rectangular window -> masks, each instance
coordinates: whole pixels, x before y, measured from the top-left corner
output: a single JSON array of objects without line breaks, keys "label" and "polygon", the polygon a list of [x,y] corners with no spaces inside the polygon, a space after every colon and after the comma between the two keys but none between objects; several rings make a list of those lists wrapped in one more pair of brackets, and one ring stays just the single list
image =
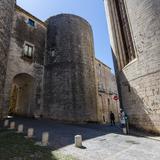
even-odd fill
[{"label": "rectangular window", "polygon": [[101,92],[105,92],[105,87],[103,83],[104,82],[99,82],[98,85],[98,91]]},{"label": "rectangular window", "polygon": [[29,57],[27,58],[32,58],[33,57],[34,47],[34,46],[27,43],[25,43],[24,48],[24,56]]},{"label": "rectangular window", "polygon": [[35,21],[31,20],[33,19],[28,19],[28,25],[31,25],[29,26],[35,27]]}]

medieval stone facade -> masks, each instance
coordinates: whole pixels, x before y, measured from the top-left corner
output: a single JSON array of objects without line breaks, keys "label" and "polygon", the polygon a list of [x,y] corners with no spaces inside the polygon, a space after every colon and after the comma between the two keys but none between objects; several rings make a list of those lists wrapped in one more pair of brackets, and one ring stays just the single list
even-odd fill
[{"label": "medieval stone facade", "polygon": [[95,78],[94,61],[94,56],[93,37],[92,30],[88,22],[78,16],[65,14],[60,15],[54,16],[47,20],[47,30],[48,28],[47,37],[47,49],[45,69],[44,95],[44,99],[45,117],[49,117],[54,119],[84,122],[85,121],[97,121],[97,109],[96,86]]},{"label": "medieval stone facade", "polygon": [[129,116],[130,124],[142,129],[153,132],[160,133],[160,42],[159,44],[160,38],[160,1],[158,0],[105,0],[106,11],[107,15],[109,29],[111,46],[112,48],[116,71],[116,75],[118,84],[119,91],[121,98],[121,105],[125,110]]},{"label": "medieval stone facade", "polygon": [[97,59],[95,59],[96,69],[96,75],[98,91],[98,121],[105,124],[106,123],[110,123],[110,112],[112,112],[114,113],[116,122],[119,122],[119,115],[120,111],[119,106],[119,102],[118,98],[116,101],[114,98],[115,96],[118,97],[118,92],[116,83],[116,79],[112,72],[111,73],[111,68],[110,68],[106,65]]},{"label": "medieval stone facade", "polygon": [[[5,94],[3,104],[4,110],[8,110],[9,105],[9,112],[20,115],[33,115],[33,113],[40,110],[42,106],[43,82],[44,60],[45,46],[46,28],[45,24],[34,17],[19,7],[17,5],[16,7],[13,20],[13,25],[11,35],[9,51],[5,84],[4,92]],[[29,22],[31,21],[35,22],[32,24]]]},{"label": "medieval stone facade", "polygon": [[[57,120],[76,122],[102,122],[102,116],[99,118],[100,107],[98,90],[97,77],[102,75],[97,75],[94,51],[93,39],[93,35],[91,27],[87,21],[78,16],[67,14],[63,14],[51,17],[45,22],[43,22],[18,6],[14,3],[9,3],[9,1],[1,1],[1,7],[6,8],[3,14],[0,10],[0,19],[1,17],[4,26],[0,32],[3,32],[0,36],[0,43],[3,43],[0,52],[2,64],[0,68],[4,74],[2,74],[0,82],[1,92],[0,99],[1,97],[1,112],[5,115],[10,114],[23,116],[36,117],[43,116],[41,117]],[[107,76],[115,77],[113,75],[109,74]],[[2,19],[7,18],[6,22]],[[105,114],[107,116],[108,112],[107,110]],[[112,86],[116,86],[115,82]],[[105,84],[110,86],[110,83]],[[106,123],[109,120],[106,118]],[[102,106],[106,109],[108,107]]]}]

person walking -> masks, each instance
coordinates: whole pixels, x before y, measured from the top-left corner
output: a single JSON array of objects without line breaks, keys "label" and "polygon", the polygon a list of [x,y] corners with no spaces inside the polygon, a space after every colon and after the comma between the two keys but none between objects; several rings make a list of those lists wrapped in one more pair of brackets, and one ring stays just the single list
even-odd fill
[{"label": "person walking", "polygon": [[113,112],[111,110],[110,114],[110,118],[111,126],[114,125],[115,125],[115,116]]}]

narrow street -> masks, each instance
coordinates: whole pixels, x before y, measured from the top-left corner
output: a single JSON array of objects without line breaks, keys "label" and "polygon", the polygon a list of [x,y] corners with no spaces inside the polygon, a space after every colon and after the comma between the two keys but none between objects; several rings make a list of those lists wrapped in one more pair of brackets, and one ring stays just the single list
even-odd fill
[{"label": "narrow street", "polygon": [[[49,132],[49,137],[50,147],[53,148],[54,152],[60,152],[67,155],[71,155],[75,157],[80,160],[160,160],[160,141],[156,140],[148,139],[150,138],[132,136],[128,135],[124,135],[118,127],[109,126],[105,125],[91,124],[81,125],[65,124],[56,122],[49,120],[38,120],[21,118],[17,118],[13,120],[18,124],[24,124],[25,132],[27,128],[33,127],[35,130],[35,139],[40,142],[42,132],[47,131]],[[78,134],[82,135],[83,139],[83,143],[84,149],[79,149],[74,146],[74,136]]]}]

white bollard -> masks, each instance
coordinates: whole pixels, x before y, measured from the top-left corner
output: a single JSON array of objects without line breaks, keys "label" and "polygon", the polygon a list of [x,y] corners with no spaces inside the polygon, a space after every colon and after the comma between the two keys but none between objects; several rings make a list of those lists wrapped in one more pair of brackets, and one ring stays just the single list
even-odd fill
[{"label": "white bollard", "polygon": [[47,132],[43,132],[42,135],[42,144],[43,146],[47,146],[48,144],[49,137],[49,133]]},{"label": "white bollard", "polygon": [[11,122],[10,125],[10,129],[15,129],[15,122]]},{"label": "white bollard", "polygon": [[19,124],[21,125],[18,125],[18,131],[16,132],[20,133],[23,133],[23,124]]},{"label": "white bollard", "polygon": [[75,146],[79,148],[82,147],[82,136],[80,135],[76,135],[75,138]]},{"label": "white bollard", "polygon": [[32,138],[34,133],[34,129],[32,128],[30,128],[28,129],[27,138]]},{"label": "white bollard", "polygon": [[9,120],[7,118],[4,122],[4,127],[7,127],[9,124]]},{"label": "white bollard", "polygon": [[122,133],[127,134],[127,130],[124,126],[123,131],[124,132]]}]

